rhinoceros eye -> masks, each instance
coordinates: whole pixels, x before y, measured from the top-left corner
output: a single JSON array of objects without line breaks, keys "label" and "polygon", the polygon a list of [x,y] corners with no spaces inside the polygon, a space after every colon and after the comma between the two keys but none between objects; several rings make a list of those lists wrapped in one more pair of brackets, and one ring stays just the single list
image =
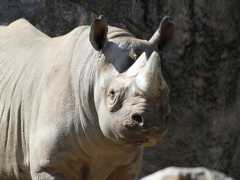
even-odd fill
[{"label": "rhinoceros eye", "polygon": [[109,92],[109,96],[111,100],[114,100],[115,96],[115,92],[112,88]]},{"label": "rhinoceros eye", "polygon": [[121,102],[120,104],[121,95],[119,94],[122,94],[118,91],[116,91],[112,89],[108,92],[108,99],[107,104],[111,112],[115,111],[119,109]]}]

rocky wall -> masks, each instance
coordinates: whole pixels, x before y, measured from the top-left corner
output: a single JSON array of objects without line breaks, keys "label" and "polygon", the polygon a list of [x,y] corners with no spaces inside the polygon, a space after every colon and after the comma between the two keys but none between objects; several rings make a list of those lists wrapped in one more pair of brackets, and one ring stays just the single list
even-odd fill
[{"label": "rocky wall", "polygon": [[110,24],[126,28],[138,37],[148,39],[156,29],[163,15],[171,15],[176,21],[176,35],[166,48],[162,50],[164,60],[162,64],[165,77],[171,89],[172,115],[167,136],[159,146],[145,150],[142,175],[148,174],[168,166],[203,166],[221,171],[236,178],[240,178],[240,98],[240,0],[218,0],[212,1],[204,0],[104,0],[99,1],[93,0],[0,0],[0,24],[7,24],[23,16],[44,32],[51,36],[57,36],[68,32],[80,24],[89,24],[96,14],[104,14]]}]

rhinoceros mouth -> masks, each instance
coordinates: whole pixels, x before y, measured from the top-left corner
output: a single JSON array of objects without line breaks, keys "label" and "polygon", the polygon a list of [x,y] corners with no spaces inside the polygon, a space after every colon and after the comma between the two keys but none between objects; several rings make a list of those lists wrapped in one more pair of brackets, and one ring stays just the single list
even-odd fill
[{"label": "rhinoceros mouth", "polygon": [[136,146],[139,146],[150,147],[160,143],[162,140],[166,135],[168,131],[169,130],[166,130],[161,133],[159,132],[153,132],[146,134],[139,135],[138,137],[123,137],[119,138],[120,142],[120,143],[125,144]]}]

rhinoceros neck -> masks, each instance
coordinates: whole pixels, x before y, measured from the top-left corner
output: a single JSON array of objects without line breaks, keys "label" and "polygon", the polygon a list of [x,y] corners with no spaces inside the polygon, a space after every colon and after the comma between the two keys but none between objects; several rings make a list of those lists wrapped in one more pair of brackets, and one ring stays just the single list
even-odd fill
[{"label": "rhinoceros neck", "polygon": [[96,151],[96,147],[99,147],[102,140],[102,136],[101,132],[99,128],[97,115],[94,102],[94,89],[96,76],[99,66],[97,62],[96,64],[96,59],[97,53],[92,47],[88,39],[88,31],[82,33],[78,40],[74,49],[73,56],[71,64],[71,70],[72,78],[71,78],[75,103],[75,110],[78,115],[78,119],[74,125],[76,132],[78,135],[78,142],[77,142],[82,149],[86,154],[91,154]]}]

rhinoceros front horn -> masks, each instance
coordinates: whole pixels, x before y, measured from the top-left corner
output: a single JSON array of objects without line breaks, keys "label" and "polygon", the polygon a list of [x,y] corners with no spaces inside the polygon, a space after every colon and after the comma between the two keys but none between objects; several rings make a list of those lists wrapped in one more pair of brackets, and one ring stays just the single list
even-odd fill
[{"label": "rhinoceros front horn", "polygon": [[160,58],[157,52],[154,51],[151,55],[142,71],[138,73],[137,77],[136,78],[136,84],[138,88],[146,94],[150,96],[155,97],[160,95],[160,91],[165,88],[166,84],[163,78],[161,70],[161,63]]}]

